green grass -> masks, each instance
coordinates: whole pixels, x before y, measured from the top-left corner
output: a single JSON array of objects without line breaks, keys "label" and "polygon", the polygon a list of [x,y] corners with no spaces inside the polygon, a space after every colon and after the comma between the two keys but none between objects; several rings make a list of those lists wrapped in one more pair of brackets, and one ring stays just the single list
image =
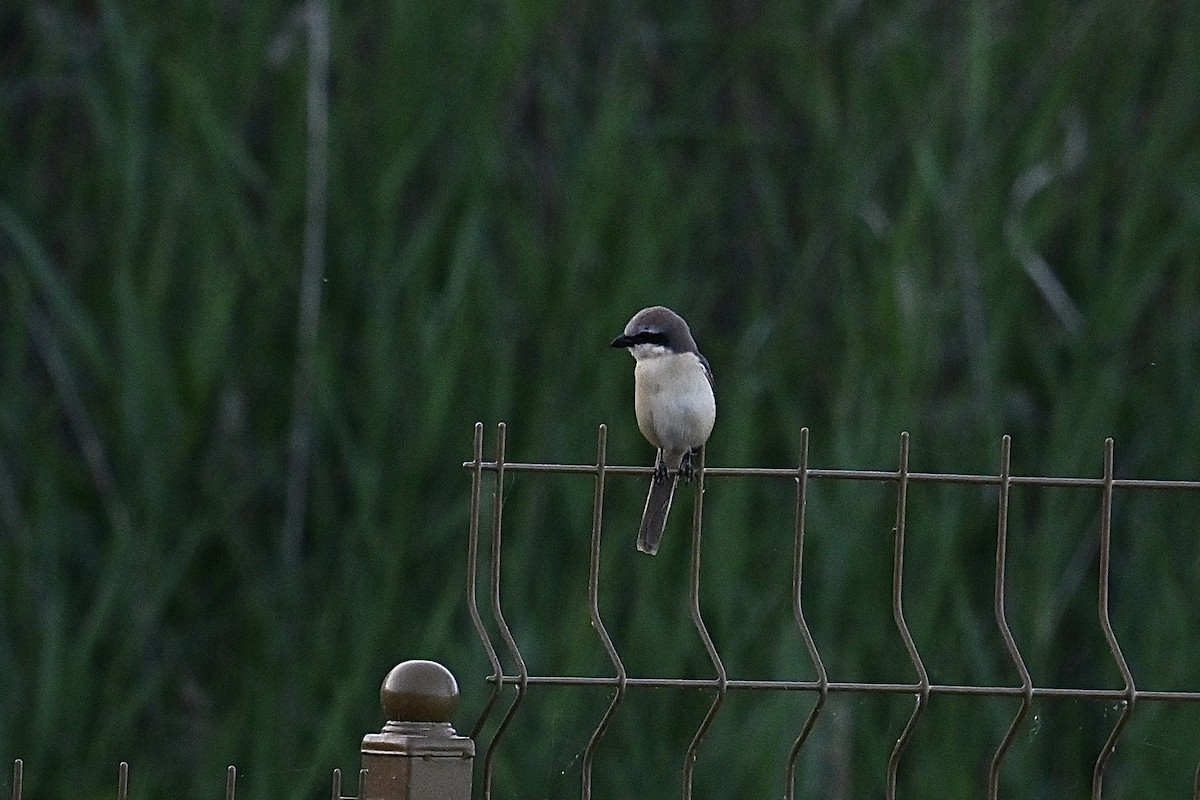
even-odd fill
[{"label": "green grass", "polygon": [[[294,5],[197,3],[165,14],[155,3],[14,6],[0,20],[0,400],[0,760],[26,759],[26,797],[106,796],[127,759],[133,796],[214,797],[233,762],[245,797],[324,797],[331,768],[354,772],[360,735],[378,728],[377,681],[400,659],[438,658],[459,675],[466,730],[486,698],[486,661],[464,610],[471,425],[507,421],[510,459],[591,462],[599,423],[610,425],[609,463],[649,463],[631,416],[631,361],[605,345],[640,306],[664,302],[686,315],[716,374],[721,415],[707,455],[710,466],[795,466],[800,427],[811,428],[813,467],[894,469],[901,430],[911,432],[913,469],[992,472],[1010,432],[1014,474],[1100,475],[1104,437],[1115,438],[1118,477],[1197,478],[1200,443],[1200,7],[1186,3],[870,4],[768,3],[668,12],[641,5],[409,3],[333,11],[326,278],[314,361],[314,442],[302,563],[289,570],[282,533],[305,203],[305,38],[286,41]],[[1094,616],[1097,491],[1013,490],[1010,578],[1013,628],[1038,685],[1119,685]],[[790,485],[713,479],[707,495],[703,611],[734,676],[808,677],[807,659],[788,622]],[[911,493],[906,610],[934,680],[1016,682],[990,618],[995,492],[916,486]],[[813,483],[806,609],[834,679],[911,680],[889,609],[893,496],[887,487]],[[591,480],[509,476],[504,606],[534,670],[608,672],[585,610]],[[1120,493],[1114,511],[1113,622],[1141,687],[1195,689],[1200,497]],[[686,616],[685,493],[661,556],[650,562],[631,550],[642,481],[612,477],[606,499],[602,607],[631,674],[707,676],[711,669]],[[599,796],[670,796],[705,694],[632,692],[599,752],[595,779]],[[804,797],[880,796],[888,753],[910,712],[910,698],[837,698],[801,757],[797,788]],[[780,796],[784,756],[810,698],[730,699],[705,744],[695,774],[703,797]],[[497,759],[498,796],[569,797],[578,792],[579,755],[608,695],[534,693]],[[935,700],[900,772],[903,796],[980,796],[986,763],[1016,704]],[[1086,797],[1092,761],[1113,721],[1112,709],[1064,702],[1040,704],[1005,761],[1005,796]],[[1200,752],[1194,708],[1140,705],[1109,769],[1105,797],[1185,797]],[[1041,258],[1062,295],[1033,281]]]}]

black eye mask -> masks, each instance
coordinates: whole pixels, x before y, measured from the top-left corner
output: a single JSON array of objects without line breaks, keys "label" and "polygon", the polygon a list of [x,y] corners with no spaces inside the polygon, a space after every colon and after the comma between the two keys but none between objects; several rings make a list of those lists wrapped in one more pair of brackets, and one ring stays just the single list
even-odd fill
[{"label": "black eye mask", "polygon": [[641,331],[628,339],[633,344],[649,344],[653,345],[666,346],[668,342],[668,338],[665,333],[657,331]]}]

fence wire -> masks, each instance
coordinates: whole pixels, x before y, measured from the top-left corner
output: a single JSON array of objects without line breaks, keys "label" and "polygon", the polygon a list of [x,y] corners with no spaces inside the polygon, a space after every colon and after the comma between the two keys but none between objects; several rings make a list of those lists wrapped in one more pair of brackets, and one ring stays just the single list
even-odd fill
[{"label": "fence wire", "polygon": [[[681,767],[682,794],[686,800],[692,796],[694,767],[700,747],[729,692],[807,692],[816,698],[789,751],[783,768],[786,800],[793,800],[797,760],[831,694],[888,694],[914,697],[913,711],[887,759],[886,798],[895,798],[898,771],[911,738],[932,696],[1017,698],[1021,702],[987,767],[987,798],[996,800],[1003,762],[1035,699],[1051,698],[1114,702],[1121,711],[1093,765],[1090,797],[1101,799],[1106,767],[1137,705],[1145,702],[1190,703],[1200,702],[1200,692],[1139,689],[1111,625],[1109,585],[1113,494],[1116,489],[1166,490],[1200,492],[1200,481],[1115,478],[1112,439],[1105,440],[1102,477],[1038,477],[1011,474],[1011,437],[1003,436],[997,474],[962,474],[909,471],[909,434],[901,434],[896,470],[817,469],[809,467],[808,428],[801,430],[799,463],[795,469],[706,467],[701,449],[696,475],[697,487],[692,521],[688,603],[694,629],[712,664],[713,678],[630,677],[601,617],[599,599],[602,518],[606,475],[651,474],[651,467],[608,465],[606,425],[599,426],[596,459],[593,465],[507,462],[504,423],[497,425],[495,458],[483,458],[484,426],[475,424],[473,458],[462,465],[471,473],[467,590],[468,612],[491,666],[491,690],[471,735],[483,752],[482,797],[491,799],[497,751],[532,687],[613,687],[613,697],[592,731],[582,756],[580,797],[590,800],[596,751],[631,687],[702,689],[716,693],[685,751]],[[699,601],[704,486],[706,477],[790,478],[796,482],[791,597],[794,622],[817,678],[813,680],[752,680],[731,678],[703,619]],[[1101,490],[1097,613],[1108,651],[1125,684],[1119,690],[1035,686],[1007,619],[1005,610],[1009,497],[1013,486],[1048,487],[1089,487]],[[994,486],[999,490],[994,569],[994,619],[1009,659],[1020,678],[1019,686],[932,684],[905,617],[903,589],[908,487],[913,483]],[[814,480],[886,482],[897,484],[891,603],[894,624],[918,679],[915,683],[831,681],[804,613],[803,561],[809,484]],[[531,674],[502,609],[501,590],[503,511],[506,472],[591,475],[595,483],[587,599],[590,621],[611,663],[612,676]],[[497,646],[480,611],[476,587],[480,566],[480,525],[484,473],[495,474],[488,561],[491,617],[501,640]],[[487,742],[481,740],[484,728],[495,711],[506,686],[517,690]],[[1193,799],[1200,800],[1200,763],[1193,776]],[[503,671],[500,646],[515,665],[515,673]]]}]

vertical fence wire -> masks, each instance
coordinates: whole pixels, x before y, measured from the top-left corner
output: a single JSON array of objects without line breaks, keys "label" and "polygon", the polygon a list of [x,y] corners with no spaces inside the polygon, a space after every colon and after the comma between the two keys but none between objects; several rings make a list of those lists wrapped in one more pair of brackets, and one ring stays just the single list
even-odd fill
[{"label": "vertical fence wire", "polygon": [[914,709],[910,718],[893,748],[887,767],[887,799],[891,800],[895,798],[899,762],[918,721],[928,702],[930,691],[930,681],[906,622],[903,610],[903,571],[905,540],[907,493],[909,478],[909,436],[905,431],[901,436],[899,469],[897,479],[897,502],[894,550],[892,607],[894,621],[903,641],[910,660],[919,677],[919,686]]},{"label": "vertical fence wire", "polygon": [[584,751],[582,762],[581,793],[582,800],[590,800],[592,793],[592,768],[596,750],[625,694],[627,675],[625,668],[602,620],[599,608],[599,577],[605,480],[607,437],[607,425],[599,425],[596,462],[588,594],[589,612],[592,624],[616,672],[617,682],[615,693],[609,705],[593,732]]},{"label": "vertical fence wire", "polygon": [[234,764],[227,767],[226,779],[225,800],[235,800],[236,784],[237,772]]},{"label": "vertical fence wire", "polygon": [[716,697],[700,724],[685,754],[682,775],[682,797],[687,800],[692,797],[694,768],[699,748],[719,709],[724,700],[727,690],[727,673],[713,641],[702,618],[699,602],[701,552],[701,535],[703,511],[703,497],[705,486],[705,447],[700,447],[692,528],[692,540],[689,591],[689,604],[692,619],[698,635],[701,639],[716,673]]},{"label": "vertical fence wire", "polygon": [[474,429],[473,450],[474,458],[470,465],[472,480],[471,488],[467,562],[468,570],[466,590],[468,610],[474,627],[487,654],[492,670],[492,689],[470,735],[472,739],[478,740],[483,728],[503,689],[502,668],[498,655],[479,611],[477,593],[480,509],[482,478],[484,428],[482,422],[477,422]]},{"label": "vertical fence wire", "polygon": [[1010,659],[1020,675],[1022,695],[1021,705],[993,755],[988,772],[988,799],[994,800],[998,798],[1001,763],[1032,704],[1033,694],[1032,680],[1007,621],[1005,596],[1006,582],[1008,516],[1011,480],[1011,437],[1004,435],[1001,445],[1001,454],[995,567],[994,616]]},{"label": "vertical fence wire", "polygon": [[118,792],[117,794],[118,800],[127,800],[128,794],[128,784],[129,766],[128,762],[123,761],[119,763],[118,778]]},{"label": "vertical fence wire", "polygon": [[13,777],[12,800],[22,800],[23,786],[23,761],[20,759],[15,759],[13,767]]},{"label": "vertical fence wire", "polygon": [[1099,621],[1114,660],[1122,676],[1125,686],[1125,696],[1121,713],[1096,761],[1093,773],[1092,790],[1092,800],[1100,800],[1105,769],[1115,749],[1117,741],[1132,714],[1137,696],[1133,676],[1120,648],[1111,624],[1109,612],[1109,576],[1111,560],[1111,532],[1114,471],[1113,439],[1109,438],[1105,442],[1103,488],[1100,523],[1098,609]]},{"label": "vertical fence wire", "polygon": [[342,777],[340,769],[335,768],[332,773],[331,786],[331,800],[341,800],[341,790],[342,792],[341,781]]},{"label": "vertical fence wire", "polygon": [[805,426],[800,433],[800,457],[796,480],[796,488],[792,591],[793,615],[817,676],[817,698],[791,747],[786,761],[785,778],[785,800],[795,800],[795,773],[798,756],[827,700],[828,692],[828,676],[813,636],[803,613],[802,598],[803,554],[807,499],[809,452],[809,429]]},{"label": "vertical fence wire", "polygon": [[490,799],[494,775],[495,756],[502,738],[526,695],[528,687],[528,670],[515,638],[505,620],[502,609],[501,595],[502,533],[504,494],[504,476],[506,425],[500,422],[497,427],[496,462],[496,482],[494,496],[491,559],[491,601],[493,617],[504,643],[518,670],[517,693],[511,705],[500,721],[489,745],[484,760],[484,797]]}]

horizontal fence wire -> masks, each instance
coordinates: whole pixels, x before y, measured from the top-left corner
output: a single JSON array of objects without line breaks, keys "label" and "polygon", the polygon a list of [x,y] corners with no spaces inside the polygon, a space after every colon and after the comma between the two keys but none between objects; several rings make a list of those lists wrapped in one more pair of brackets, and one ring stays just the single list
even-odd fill
[{"label": "horizontal fence wire", "polygon": [[[613,697],[591,734],[582,757],[581,797],[590,800],[595,752],[631,687],[707,689],[716,694],[683,755],[680,771],[684,800],[692,798],[694,764],[700,747],[729,692],[812,692],[816,697],[783,764],[786,799],[793,800],[797,759],[831,694],[894,694],[914,697],[914,708],[889,757],[886,776],[887,798],[895,798],[897,774],[908,745],[931,696],[1018,698],[1021,704],[993,754],[987,769],[987,797],[997,799],[1003,761],[1035,698],[1053,698],[1116,702],[1122,710],[1094,763],[1090,794],[1093,800],[1101,798],[1106,766],[1137,705],[1144,702],[1200,703],[1200,691],[1138,689],[1109,620],[1109,583],[1113,494],[1116,489],[1164,490],[1200,493],[1200,481],[1120,479],[1113,475],[1113,441],[1105,440],[1103,475],[1098,478],[1012,475],[1010,438],[1001,440],[999,471],[995,474],[960,474],[909,471],[909,434],[901,434],[897,470],[816,469],[809,466],[809,429],[801,430],[799,463],[796,469],[707,467],[701,448],[696,478],[698,483],[693,515],[689,583],[689,609],[695,632],[712,663],[713,678],[630,677],[601,617],[599,606],[599,573],[605,476],[653,473],[653,467],[611,465],[607,464],[607,427],[599,426],[595,464],[522,463],[505,461],[505,423],[497,425],[495,457],[484,460],[484,426],[475,424],[472,459],[463,464],[472,476],[468,552],[467,600],[470,617],[490,663],[490,694],[474,727],[473,736],[484,751],[482,797],[491,800],[496,756],[505,734],[532,687],[613,687]],[[1005,606],[1009,497],[1013,486],[1097,488],[1101,490],[1097,614],[1113,662],[1123,678],[1123,689],[1035,686],[1007,620]],[[783,479],[796,483],[791,594],[793,618],[815,673],[816,680],[751,680],[730,678],[701,613],[699,598],[704,485],[705,477]],[[994,618],[1007,654],[1022,682],[1017,686],[932,684],[905,618],[903,586],[908,487],[914,483],[999,487],[994,580]],[[803,556],[808,489],[812,480],[893,482],[897,489],[891,600],[894,623],[918,679],[915,683],[831,681],[805,617],[803,607]],[[615,672],[612,676],[532,675],[502,611],[500,579],[503,560],[502,523],[505,472],[590,475],[595,482],[588,584],[588,615]],[[479,607],[476,587],[479,569],[483,474],[495,474],[489,559],[491,615],[505,650],[517,666],[516,674],[506,673]],[[518,690],[486,743],[480,739],[506,685]],[[1193,777],[1193,800],[1200,800],[1200,764]]]}]

